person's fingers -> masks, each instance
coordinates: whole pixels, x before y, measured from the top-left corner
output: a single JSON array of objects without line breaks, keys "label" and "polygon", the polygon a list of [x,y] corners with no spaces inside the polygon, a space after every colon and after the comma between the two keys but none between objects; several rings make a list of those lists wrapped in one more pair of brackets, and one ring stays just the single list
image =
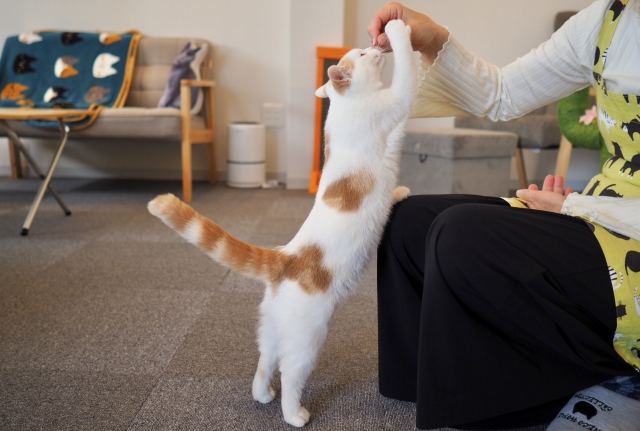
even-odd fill
[{"label": "person's fingers", "polygon": [[370,21],[367,31],[372,40],[372,44],[375,46],[380,44],[380,40],[379,36],[383,34],[385,25],[391,20],[401,18],[403,7],[399,3],[393,2],[388,3],[374,14]]},{"label": "person's fingers", "polygon": [[377,41],[377,43],[374,43],[374,46],[385,47],[390,46],[390,43],[386,34],[387,33],[382,33],[378,36]]},{"label": "person's fingers", "polygon": [[555,181],[555,177],[552,175],[547,175],[544,180],[542,190],[545,191],[552,191],[554,186]]},{"label": "person's fingers", "polygon": [[539,190],[538,186],[536,184],[532,184],[530,185],[529,185],[528,189],[531,190]]},{"label": "person's fingers", "polygon": [[520,189],[516,191],[516,196],[519,198],[526,200],[531,196],[530,189]]},{"label": "person's fingers", "polygon": [[565,197],[574,192],[574,190],[570,187],[566,187],[566,189],[564,191],[564,195]]},{"label": "person's fingers", "polygon": [[560,213],[565,197],[556,193],[549,191],[542,191],[527,189],[521,189],[516,191],[516,196],[526,201],[529,209],[542,210]]},{"label": "person's fingers", "polygon": [[378,38],[381,33],[384,26],[380,17],[377,12],[371,19],[369,26],[367,27],[367,31],[372,41],[372,45],[375,46],[377,45]]},{"label": "person's fingers", "polygon": [[564,180],[562,176],[558,175],[559,176],[556,176],[554,180],[553,191],[554,192],[562,195],[563,193]]}]

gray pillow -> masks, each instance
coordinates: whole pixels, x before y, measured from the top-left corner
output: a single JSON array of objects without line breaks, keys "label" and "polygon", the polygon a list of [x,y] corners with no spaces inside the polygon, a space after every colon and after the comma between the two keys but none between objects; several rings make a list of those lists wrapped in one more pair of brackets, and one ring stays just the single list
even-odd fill
[{"label": "gray pillow", "polygon": [[[180,81],[183,79],[196,80],[201,80],[200,67],[209,46],[205,43],[198,47],[192,40],[185,47],[179,55],[174,59],[163,95],[158,103],[158,107],[173,107],[179,109],[181,105],[180,94]],[[203,101],[203,92],[201,87],[191,87],[191,114],[196,115],[201,110]]]}]

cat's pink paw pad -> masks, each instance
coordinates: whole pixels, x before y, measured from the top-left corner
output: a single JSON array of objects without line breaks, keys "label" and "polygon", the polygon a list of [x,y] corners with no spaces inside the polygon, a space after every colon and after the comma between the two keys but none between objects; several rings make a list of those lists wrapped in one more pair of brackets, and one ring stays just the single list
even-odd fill
[{"label": "cat's pink paw pad", "polygon": [[310,415],[306,408],[301,407],[297,414],[293,415],[289,417],[285,417],[285,421],[291,425],[298,427],[302,427],[307,424],[310,418]]}]

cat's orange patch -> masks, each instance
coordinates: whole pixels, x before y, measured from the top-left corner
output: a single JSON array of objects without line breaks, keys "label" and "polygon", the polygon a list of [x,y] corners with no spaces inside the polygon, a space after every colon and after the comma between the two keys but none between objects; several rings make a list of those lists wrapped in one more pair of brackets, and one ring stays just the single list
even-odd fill
[{"label": "cat's orange patch", "polygon": [[163,214],[168,216],[168,220],[171,226],[175,229],[181,232],[184,231],[188,223],[196,216],[196,212],[189,206],[185,204],[175,197],[167,198],[163,211]]},{"label": "cat's orange patch", "polygon": [[34,102],[30,99],[22,99],[17,101],[17,104],[21,106],[27,107],[31,107],[35,106]]},{"label": "cat's orange patch", "polygon": [[25,95],[21,94],[21,93],[30,87],[23,85],[19,83],[8,83],[5,87],[0,94],[0,99],[5,100],[7,99],[12,100],[16,100],[23,99]]},{"label": "cat's orange patch", "polygon": [[105,99],[107,94],[111,92],[111,90],[107,88],[100,86],[93,86],[85,93],[84,98],[85,102],[90,103],[96,103],[103,102]]},{"label": "cat's orange patch", "polygon": [[339,179],[330,184],[325,191],[322,198],[323,202],[330,207],[342,212],[354,212],[358,210],[363,200],[373,189],[375,185],[375,178],[370,171],[362,170]]},{"label": "cat's orange patch", "polygon": [[331,284],[332,274],[323,264],[323,253],[319,246],[315,245],[303,247],[296,255],[287,255],[278,250],[268,249],[253,246],[245,243],[226,233],[225,240],[225,253],[222,260],[235,270],[246,273],[251,272],[258,276],[266,277],[270,281],[274,288],[287,279],[297,282],[306,293],[313,294],[325,292]]},{"label": "cat's orange patch", "polygon": [[242,241],[228,234],[225,237],[225,252],[224,260],[233,268],[242,272],[251,271],[258,275],[269,274],[268,270],[275,257],[276,251],[253,246]]},{"label": "cat's orange patch", "polygon": [[201,237],[198,246],[204,251],[208,253],[213,251],[217,246],[220,241],[228,234],[224,231],[221,227],[215,223],[201,216],[199,218],[201,221]]},{"label": "cat's orange patch", "polygon": [[318,245],[309,245],[304,247],[296,255],[287,255],[281,254],[283,259],[281,270],[276,273],[276,277],[272,281],[274,284],[289,279],[297,282],[306,293],[311,294],[325,293],[330,286],[333,277],[331,272],[323,265],[323,251]]},{"label": "cat's orange patch", "polygon": [[109,45],[119,41],[122,40],[121,36],[117,34],[101,34],[100,37],[101,42],[105,45]]},{"label": "cat's orange patch", "polygon": [[200,236],[197,245],[206,252],[211,252],[218,248],[222,249],[222,254],[219,258],[224,264],[241,273],[249,274],[269,280],[275,288],[286,279],[297,282],[306,293],[313,294],[327,292],[332,280],[332,274],[323,264],[324,253],[319,245],[309,245],[301,248],[298,253],[291,255],[283,253],[280,249],[269,249],[253,246],[238,239],[222,229],[219,225],[195,212],[193,208],[171,195],[165,195],[158,197],[150,203],[151,212],[163,217],[169,225],[179,232],[184,232],[187,227],[193,220],[198,220],[200,227]]},{"label": "cat's orange patch", "polygon": [[74,66],[68,65],[62,72],[60,76],[60,78],[67,78],[71,76],[74,76],[79,74],[78,70],[73,67]]}]

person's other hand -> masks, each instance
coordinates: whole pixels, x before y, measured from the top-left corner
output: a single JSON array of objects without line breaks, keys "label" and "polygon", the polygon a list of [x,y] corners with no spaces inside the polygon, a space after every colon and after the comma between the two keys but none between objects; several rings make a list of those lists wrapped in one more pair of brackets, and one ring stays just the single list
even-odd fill
[{"label": "person's other hand", "polygon": [[542,190],[539,190],[537,185],[532,184],[526,189],[517,190],[516,196],[526,201],[530,209],[541,210],[560,213],[565,199],[567,195],[574,191],[571,187],[564,188],[564,180],[562,176],[558,176],[548,175],[544,181]]},{"label": "person's other hand", "polygon": [[449,37],[449,31],[445,28],[437,24],[427,16],[412,10],[396,2],[390,2],[372,16],[367,31],[372,40],[372,45],[385,48],[389,48],[389,41],[384,31],[385,26],[390,20],[397,19],[401,19],[407,25],[411,27],[411,40],[414,51],[419,51],[423,54],[432,62],[434,61],[442,47]]}]

